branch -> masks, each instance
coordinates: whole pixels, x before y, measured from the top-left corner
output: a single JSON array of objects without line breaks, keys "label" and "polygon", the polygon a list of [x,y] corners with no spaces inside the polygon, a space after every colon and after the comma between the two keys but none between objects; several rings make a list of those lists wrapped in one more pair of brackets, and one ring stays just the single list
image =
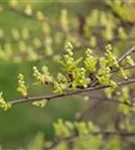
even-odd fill
[{"label": "branch", "polygon": [[134,107],[135,105],[135,103],[132,102],[132,103],[129,101],[122,101],[124,102],[120,101],[119,101],[115,99],[109,98],[107,98],[103,97],[105,98],[99,97],[97,97],[93,96],[95,97],[90,97],[92,98],[100,100],[106,102],[112,102],[113,103],[126,105],[130,107]]},{"label": "branch", "polygon": [[[32,102],[41,100],[45,99],[49,101],[55,99],[68,96],[82,93],[86,92],[99,90],[111,87],[110,85],[98,85],[98,86],[86,88],[84,89],[79,89],[74,91],[68,92],[63,93],[65,94],[60,95],[58,94],[46,95],[34,97],[29,97],[26,99],[27,98],[19,99],[7,102],[11,104],[11,105],[15,105],[21,103]],[[126,84],[131,84],[135,83],[135,79],[128,79],[130,80],[122,81],[118,82],[117,85],[119,86],[128,85]]]},{"label": "branch", "polygon": [[[104,135],[105,137],[105,135],[109,136],[113,136],[111,135],[116,136],[127,137],[131,136],[135,136],[135,132],[131,132],[125,131],[127,132],[121,131],[97,131],[95,132],[90,132],[89,134],[93,136]],[[53,141],[55,142],[51,143],[53,144],[47,147],[44,147],[43,150],[49,150],[55,147],[62,142],[70,141],[76,138],[78,135],[79,134],[75,133],[71,135],[71,136],[63,138],[64,139]]]},{"label": "branch", "polygon": [[[119,136],[124,137],[135,136],[135,133],[133,132],[128,132],[120,131],[114,130],[116,131],[104,131],[90,132],[89,134],[93,135],[94,136],[101,135],[99,134],[106,136],[104,135],[109,136]],[[56,147],[58,145],[62,142],[69,142],[73,140],[78,136],[78,131],[77,133],[75,129],[74,132],[68,137],[66,137],[60,140],[56,140],[48,147],[43,147],[43,150],[49,150]],[[116,100],[110,99],[106,99],[99,97],[94,97],[90,96],[90,98],[98,99],[103,101],[116,103],[120,104],[129,105],[127,106],[132,107],[135,105],[128,102],[121,102]],[[80,118],[76,118],[76,120],[77,122],[82,120],[82,119],[87,112],[92,108],[94,108],[90,106],[78,117]]]},{"label": "branch", "polygon": [[[133,66],[125,66],[127,67],[120,66],[125,70],[134,69],[135,67],[135,65],[131,65]],[[120,71],[120,69],[118,68],[111,70],[111,73],[116,73]]]},{"label": "branch", "polygon": [[134,52],[135,52],[135,46],[134,46],[125,53],[118,59],[118,63],[120,63],[129,55]]},{"label": "branch", "polygon": [[94,105],[91,106],[91,105],[86,108],[86,110],[84,110],[84,111],[80,113],[81,114],[74,119],[77,121],[81,121],[88,112],[90,111],[90,115],[92,111],[95,110],[96,107],[100,104],[102,103],[100,102],[106,102],[120,104],[126,105],[130,107],[134,107],[135,106],[135,102],[132,102],[132,103],[129,101],[123,101],[125,102],[119,101],[115,99],[105,97],[101,98],[103,97],[93,96],[88,97],[93,100],[99,100],[97,101],[96,101]]}]

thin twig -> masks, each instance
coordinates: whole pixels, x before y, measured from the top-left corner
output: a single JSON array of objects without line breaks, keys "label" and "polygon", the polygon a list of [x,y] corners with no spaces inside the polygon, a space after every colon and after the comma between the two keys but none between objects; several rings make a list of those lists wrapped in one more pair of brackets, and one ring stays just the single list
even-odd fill
[{"label": "thin twig", "polygon": [[119,58],[118,61],[119,64],[129,55],[134,52],[135,52],[135,46],[134,46],[130,49]]}]

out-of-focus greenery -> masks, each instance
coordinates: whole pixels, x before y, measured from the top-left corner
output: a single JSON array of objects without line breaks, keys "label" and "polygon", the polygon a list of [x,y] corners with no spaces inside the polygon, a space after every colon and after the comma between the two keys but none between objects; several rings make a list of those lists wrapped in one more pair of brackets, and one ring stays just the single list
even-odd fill
[{"label": "out-of-focus greenery", "polygon": [[[7,148],[25,147],[33,137],[35,137],[38,132],[41,131],[45,133],[46,137],[52,138],[52,123],[59,118],[72,119],[74,118],[74,113],[78,111],[80,106],[79,105],[79,101],[77,97],[73,100],[69,97],[63,101],[62,99],[58,101],[51,102],[44,108],[39,108],[32,106],[29,104],[24,104],[11,110],[7,112],[0,111],[0,144]],[[16,90],[17,86],[17,76],[19,72],[24,73],[30,83],[31,79],[29,77],[30,74],[32,74],[32,65],[40,66],[44,63],[51,67],[52,71],[56,73],[55,67],[57,67],[53,65],[54,62],[50,59],[46,59],[42,61],[28,62],[29,61],[18,63],[10,63],[10,59],[6,62],[1,61],[0,64],[0,91],[4,91],[5,100],[11,100],[20,96]],[[8,38],[8,32],[10,33],[10,28],[21,28],[24,26],[29,27],[33,34],[39,34],[39,28],[40,24],[38,21],[25,18],[25,17],[6,11],[0,12],[0,28],[4,30],[7,34],[6,35]],[[49,17],[56,20],[57,19],[62,8],[68,7],[74,14],[74,5],[70,4],[59,2],[35,1],[32,0],[30,3],[34,5],[35,8],[42,11]],[[44,90],[48,89],[42,89],[38,88],[31,92],[39,95],[44,94]],[[83,7],[85,8],[85,2],[82,7],[82,2],[76,5],[80,6],[76,9],[78,10]],[[0,6],[7,6],[6,0],[0,2]],[[24,0],[19,2],[23,4],[28,2]],[[18,43],[14,43],[15,46]]]}]

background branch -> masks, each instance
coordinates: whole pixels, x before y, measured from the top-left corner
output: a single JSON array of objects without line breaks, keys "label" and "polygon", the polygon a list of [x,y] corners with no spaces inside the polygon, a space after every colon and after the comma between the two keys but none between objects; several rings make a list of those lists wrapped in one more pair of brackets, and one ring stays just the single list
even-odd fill
[{"label": "background branch", "polygon": [[[121,131],[98,131],[94,132],[90,132],[89,134],[93,136],[103,135],[106,136],[113,136],[111,135],[116,136],[126,137],[135,136],[135,132]],[[45,147],[44,146],[43,150],[49,150],[55,147],[62,142],[67,142],[68,140],[68,142],[75,139],[78,135],[79,134],[75,133],[71,135],[71,136],[63,138],[64,139],[54,141],[53,144],[49,145],[51,146]]]}]

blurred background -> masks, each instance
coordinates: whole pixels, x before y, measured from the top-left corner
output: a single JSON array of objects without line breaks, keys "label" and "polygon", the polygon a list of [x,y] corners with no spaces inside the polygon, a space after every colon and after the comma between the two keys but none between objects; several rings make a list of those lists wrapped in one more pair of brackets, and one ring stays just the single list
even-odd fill
[{"label": "blurred background", "polygon": [[[17,86],[17,76],[20,72],[25,75],[27,83],[31,84],[33,80],[32,71],[32,66],[36,65],[39,69],[43,64],[48,65],[53,75],[58,71],[55,69],[60,67],[56,64],[55,59],[64,52],[64,46],[66,41],[70,39],[75,47],[76,55],[82,55],[84,52],[80,50],[87,47],[95,48],[95,53],[102,54],[104,50],[104,47],[108,42],[115,46],[114,52],[119,55],[135,42],[133,24],[135,19],[134,14],[134,9],[129,6],[131,11],[127,18],[121,18],[122,9],[119,14],[116,9],[115,15],[109,14],[111,8],[106,6],[105,1],[95,0],[45,0],[10,0],[12,1],[4,0],[0,0],[0,91],[3,91],[6,100],[11,100],[19,98],[20,96],[16,90]],[[30,104],[23,104],[15,106],[14,108],[6,112],[0,111],[0,143],[5,149],[9,148],[13,149],[18,148],[25,148],[34,137],[40,132],[44,133],[46,139],[53,139],[53,132],[52,125],[58,118],[62,118],[65,120],[73,120],[78,112],[82,111],[86,107],[82,100],[83,97],[77,95],[49,102],[45,108],[41,108],[35,107]],[[30,88],[30,95],[39,95],[49,93],[51,90],[46,87],[40,86],[42,87],[36,87]],[[106,29],[103,25],[105,25],[110,23],[110,28]],[[126,42],[127,36],[131,38],[130,42]],[[120,52],[117,50],[119,49],[123,50]],[[98,17],[100,13],[102,16]],[[116,44],[115,41],[119,41]]]},{"label": "blurred background", "polygon": [[[41,108],[35,107],[30,104],[26,104],[15,106],[14,108],[7,112],[0,111],[0,143],[3,147],[8,148],[21,148],[21,147],[25,148],[29,143],[37,134],[39,131],[45,133],[45,138],[52,139],[52,123],[59,118],[63,118],[67,120],[71,120],[74,118],[75,112],[79,111],[80,106],[79,105],[78,97],[72,98],[74,97],[68,97],[67,99],[50,102],[45,108]],[[10,100],[17,98],[20,95],[16,92],[17,84],[17,76],[20,71],[27,77],[27,82],[29,83],[31,79],[32,73],[32,65],[40,66],[43,64],[47,64],[51,68],[52,72],[56,72],[54,63],[52,59],[48,58],[43,60],[35,61],[22,61],[18,63],[12,62],[12,58],[7,60],[0,60],[0,91],[4,92],[5,99]],[[10,37],[12,33],[11,29],[17,28],[20,32],[22,28],[25,27],[29,29],[31,33],[31,38],[34,37],[40,38],[42,36],[41,29],[41,25],[39,21],[32,19],[30,19],[22,15],[12,12],[7,9],[0,13],[0,30],[3,31],[6,36],[4,36],[4,40],[0,39],[0,43],[2,46],[10,43]],[[51,20],[58,20],[60,13],[62,9],[68,9],[71,14],[77,15],[77,13],[85,11],[87,12],[89,10],[86,10],[88,2],[84,2],[82,1],[78,2],[54,1],[38,1],[30,0],[32,1],[22,0],[19,1],[19,6],[22,7],[28,3],[32,5],[36,9],[41,11]],[[33,95],[39,95],[44,93],[47,89],[42,87],[42,92],[39,88],[32,91]],[[8,8],[9,6],[9,2],[4,0],[0,0],[0,6]],[[13,51],[17,51],[18,46],[18,42],[12,42],[14,49]],[[28,41],[31,43],[33,41]],[[63,49],[63,47],[60,48]]]}]

